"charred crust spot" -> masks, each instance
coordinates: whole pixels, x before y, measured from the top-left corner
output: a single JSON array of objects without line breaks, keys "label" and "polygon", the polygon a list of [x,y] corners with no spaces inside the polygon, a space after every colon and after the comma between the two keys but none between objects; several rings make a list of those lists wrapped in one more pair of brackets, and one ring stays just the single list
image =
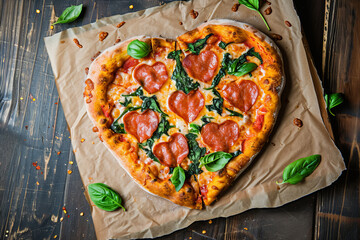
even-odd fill
[{"label": "charred crust spot", "polygon": [[300,128],[303,126],[303,123],[301,119],[297,118],[296,117],[293,121],[294,125],[295,125]]},{"label": "charred crust spot", "polygon": [[211,188],[214,190],[219,190],[214,184]]},{"label": "charred crust spot", "polygon": [[105,118],[101,118],[100,120],[99,118],[99,123],[102,124],[106,124],[107,123],[107,119]]},{"label": "charred crust spot", "polygon": [[106,64],[102,64],[101,67],[101,71],[107,71]]},{"label": "charred crust spot", "polygon": [[192,192],[192,188],[188,187],[186,190],[186,192],[191,193]]},{"label": "charred crust spot", "polygon": [[185,195],[185,193],[184,192],[180,192],[179,195],[180,197],[184,197]]},{"label": "charred crust spot", "polygon": [[266,85],[270,84],[269,83],[269,80],[267,79],[266,79],[262,82]]},{"label": "charred crust spot", "polygon": [[224,168],[220,170],[219,169],[218,175],[221,177],[223,177],[226,173],[224,169]]},{"label": "charred crust spot", "polygon": [[106,32],[100,32],[99,35],[99,40],[102,41],[108,36],[108,33]]}]

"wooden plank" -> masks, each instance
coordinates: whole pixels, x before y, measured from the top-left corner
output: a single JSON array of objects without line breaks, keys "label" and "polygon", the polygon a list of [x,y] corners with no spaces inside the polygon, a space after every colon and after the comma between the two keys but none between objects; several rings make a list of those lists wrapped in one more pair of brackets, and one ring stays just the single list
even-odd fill
[{"label": "wooden plank", "polygon": [[324,87],[327,93],[340,92],[344,93],[346,99],[346,103],[335,110],[336,116],[332,120],[336,143],[339,147],[344,157],[347,166],[347,170],[334,185],[318,193],[317,207],[316,212],[316,224],[315,239],[360,239],[360,198],[359,183],[360,143],[359,145],[360,133],[360,97],[359,93],[360,85],[360,71],[359,67],[360,63],[360,22],[358,21],[360,14],[360,1],[333,0],[335,1],[326,1],[326,23],[324,29],[327,34],[324,39],[323,67]]}]

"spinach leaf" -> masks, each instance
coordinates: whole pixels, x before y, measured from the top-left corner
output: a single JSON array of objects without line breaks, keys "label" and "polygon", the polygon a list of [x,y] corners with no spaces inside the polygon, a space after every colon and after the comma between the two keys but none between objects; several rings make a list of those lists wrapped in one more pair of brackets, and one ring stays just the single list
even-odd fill
[{"label": "spinach leaf", "polygon": [[330,110],[333,108],[339,105],[344,102],[343,94],[339,93],[335,93],[331,94],[325,94],[325,99],[326,105],[330,113],[334,116],[336,115]]},{"label": "spinach leaf", "polygon": [[261,63],[262,64],[263,64],[263,60],[259,53],[257,52],[255,52],[254,47],[250,49],[248,49],[250,50],[246,52],[246,55],[249,56],[253,56],[259,59]]},{"label": "spinach leaf", "polygon": [[190,133],[199,134],[201,130],[201,126],[198,125],[193,123],[190,123],[189,127],[190,127],[189,131]]},{"label": "spinach leaf", "polygon": [[124,102],[120,102],[119,100],[119,102],[122,106],[127,107],[130,103],[131,105],[131,101],[132,102],[130,98],[125,98]]},{"label": "spinach leaf", "polygon": [[218,44],[220,48],[224,49],[225,50],[228,45],[232,43],[234,42],[232,42],[226,43],[222,41],[221,40],[219,44]]},{"label": "spinach leaf", "polygon": [[175,81],[177,89],[182,91],[187,94],[191,91],[196,89],[201,85],[197,82],[193,82],[193,81],[187,74],[185,70],[182,65],[180,58],[181,50],[177,50],[177,51],[170,52],[167,57],[167,58],[176,60],[176,65],[173,73],[171,79]]},{"label": "spinach leaf", "polygon": [[147,109],[150,109],[157,112],[162,114],[164,116],[169,116],[166,113],[161,110],[157,101],[157,99],[156,95],[154,95],[150,97],[144,96],[139,97],[143,100],[143,102],[141,108],[141,110],[142,112]]},{"label": "spinach leaf", "polygon": [[320,163],[321,159],[321,155],[313,155],[303,158],[301,158],[291,163],[284,169],[283,176],[283,182],[278,184],[288,183],[292,184],[296,184],[301,181],[306,177],[310,175],[317,167]]},{"label": "spinach leaf", "polygon": [[199,54],[202,49],[203,49],[206,44],[206,41],[214,34],[208,34],[205,38],[197,40],[197,41],[193,43],[189,43],[188,45],[188,49],[186,49],[197,55]]},{"label": "spinach leaf", "polygon": [[212,105],[206,105],[206,107],[208,110],[209,111],[214,111],[221,115],[223,110],[223,103],[224,101],[220,94],[217,90],[213,89],[212,90],[213,92],[216,97],[214,97],[212,101]]},{"label": "spinach leaf", "polygon": [[121,95],[125,97],[139,96],[143,96],[143,91],[141,85],[140,87],[135,90],[135,91],[130,94],[126,95]]},{"label": "spinach leaf", "polygon": [[227,108],[225,108],[226,110],[230,112],[230,116],[237,116],[243,118],[243,115],[241,113],[231,110]]},{"label": "spinach leaf", "polygon": [[210,87],[208,88],[203,88],[206,90],[210,90],[215,88],[219,83],[221,79],[222,78],[226,75],[225,68],[220,68],[219,72],[218,73],[214,78]]},{"label": "spinach leaf", "polygon": [[170,180],[175,187],[175,189],[177,192],[181,189],[185,182],[186,177],[185,174],[184,170],[179,166],[178,166],[174,168],[172,178],[171,176]]},{"label": "spinach leaf", "polygon": [[115,133],[126,134],[126,132],[124,128],[124,123],[120,123],[120,125],[118,122],[119,118],[118,118],[114,120],[110,127]]},{"label": "spinach leaf", "polygon": [[199,166],[200,162],[200,158],[204,156],[206,152],[206,148],[204,147],[199,147],[197,140],[196,142],[197,135],[193,133],[189,133],[185,135],[188,140],[189,152],[188,157],[192,162],[189,167],[187,174],[188,175],[200,174],[202,171],[200,167]]},{"label": "spinach leaf", "polygon": [[150,45],[144,42],[137,39],[130,42],[127,47],[127,54],[136,59],[140,59],[145,57],[151,52],[151,48]]},{"label": "spinach leaf", "polygon": [[243,4],[244,5],[248,8],[257,12],[261,17],[267,27],[270,32],[271,30],[267,22],[259,10],[260,4],[260,0],[238,0],[239,4]]},{"label": "spinach leaf", "polygon": [[108,186],[102,183],[94,183],[88,185],[88,191],[90,198],[95,205],[101,209],[107,211],[113,211],[119,208],[120,207],[125,211],[126,211],[124,207],[122,205],[122,200],[119,194]]},{"label": "spinach leaf", "polygon": [[52,25],[64,23],[69,23],[75,21],[80,15],[82,11],[83,4],[82,4],[75,6],[71,6],[65,9],[56,22],[52,24]]},{"label": "spinach leaf", "polygon": [[126,107],[125,109],[120,115],[114,122],[121,118],[122,117],[127,113],[131,111],[135,111],[141,108],[140,106],[130,107],[132,106],[128,107],[130,106]]},{"label": "spinach leaf", "polygon": [[160,162],[154,154],[153,155],[152,148],[154,143],[154,139],[151,138],[146,141],[147,142],[142,143],[138,143],[139,148],[143,150],[146,154],[148,157],[157,162],[160,163]]},{"label": "spinach leaf", "polygon": [[200,167],[205,166],[206,169],[211,172],[215,172],[225,167],[225,166],[229,161],[229,160],[233,158],[233,155],[229,153],[223,152],[214,152],[205,156],[200,159]]},{"label": "spinach leaf", "polygon": [[211,119],[214,119],[214,117],[211,117],[204,115],[201,119],[202,122],[204,123],[203,126],[206,125],[206,124],[211,122]]},{"label": "spinach leaf", "polygon": [[164,117],[161,117],[161,119],[158,126],[156,131],[154,133],[152,137],[152,139],[160,139],[160,137],[164,134],[169,136],[168,133],[169,129],[176,127],[171,125],[170,124]]}]

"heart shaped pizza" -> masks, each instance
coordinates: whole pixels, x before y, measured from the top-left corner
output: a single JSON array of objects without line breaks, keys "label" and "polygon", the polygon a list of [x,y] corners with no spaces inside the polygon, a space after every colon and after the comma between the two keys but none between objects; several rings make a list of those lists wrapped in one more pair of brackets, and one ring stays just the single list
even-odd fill
[{"label": "heart shaped pizza", "polygon": [[95,126],[100,138],[132,178],[145,190],[183,206],[196,209],[209,205],[232,183],[259,152],[266,142],[274,125],[280,105],[280,97],[284,84],[284,75],[280,51],[269,38],[252,27],[245,24],[228,20],[212,20],[178,37],[176,41],[162,38],[140,36],[119,43],[100,54],[91,64],[85,84],[84,97],[88,113]]}]

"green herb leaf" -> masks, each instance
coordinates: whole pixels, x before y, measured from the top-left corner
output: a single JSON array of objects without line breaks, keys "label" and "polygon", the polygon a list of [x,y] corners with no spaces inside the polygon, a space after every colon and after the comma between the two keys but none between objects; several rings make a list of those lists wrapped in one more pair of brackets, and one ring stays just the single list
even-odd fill
[{"label": "green herb leaf", "polygon": [[224,68],[220,68],[219,72],[218,73],[214,78],[212,82],[212,83],[211,87],[207,88],[203,88],[206,90],[210,90],[215,88],[219,83],[222,77],[223,78],[226,74],[225,70]]},{"label": "green herb leaf", "polygon": [[164,134],[168,136],[169,136],[168,132],[170,129],[176,127],[171,125],[170,124],[165,118],[166,117],[161,117],[160,123],[158,125],[157,129],[153,135],[152,137],[155,141],[155,139],[160,139],[160,137]]},{"label": "green herb leaf", "polygon": [[206,124],[211,122],[211,119],[214,119],[214,117],[211,117],[204,115],[201,119],[202,122],[204,123],[203,126],[206,125]]},{"label": "green herb leaf", "polygon": [[184,170],[179,166],[178,166],[174,168],[172,178],[171,176],[170,180],[175,187],[175,188],[177,192],[181,189],[185,182],[186,177],[185,174]]},{"label": "green herb leaf", "polygon": [[285,183],[296,184],[301,181],[306,177],[310,175],[317,167],[320,163],[321,159],[321,155],[313,155],[303,158],[299,159],[291,163],[284,169],[283,176],[283,182],[279,184],[281,184]]},{"label": "green herb leaf", "polygon": [[75,6],[71,6],[65,9],[56,22],[52,24],[52,25],[64,23],[69,23],[74,21],[78,18],[82,11],[83,4],[82,4]]},{"label": "green herb leaf", "polygon": [[335,93],[331,94],[325,94],[325,101],[328,109],[330,113],[334,116],[336,115],[330,110],[333,108],[339,105],[344,102],[343,94],[339,93]]},{"label": "green herb leaf", "polygon": [[134,92],[132,92],[131,94],[125,95],[121,95],[125,97],[139,96],[143,96],[143,92],[142,87],[137,88]]},{"label": "green herb leaf", "polygon": [[192,133],[189,133],[185,135],[188,140],[189,152],[188,157],[194,164],[198,163],[199,159],[204,156],[206,152],[206,148],[204,147],[199,147],[197,140],[196,142],[197,135]]},{"label": "green herb leaf", "polygon": [[110,127],[115,133],[126,134],[126,132],[124,128],[124,123],[120,123],[120,125],[118,122],[119,118],[115,119],[117,120],[114,120]]},{"label": "green herb leaf", "polygon": [[208,34],[205,38],[197,40],[197,41],[193,43],[189,43],[188,46],[188,50],[197,55],[199,54],[202,49],[203,49],[206,44],[206,41],[214,34]]},{"label": "green herb leaf", "polygon": [[223,152],[214,152],[205,156],[200,159],[200,167],[205,166],[206,169],[211,172],[215,172],[225,167],[225,166],[229,161],[229,160],[233,158],[233,155],[229,153]]},{"label": "green herb leaf", "polygon": [[130,103],[131,105],[131,101],[132,102],[130,98],[125,98],[124,102],[120,102],[119,100],[119,102],[122,106],[127,107]]},{"label": "green herb leaf", "polygon": [[145,57],[151,52],[151,48],[149,44],[146,43],[136,39],[130,42],[127,48],[127,54],[136,59],[140,59]]},{"label": "green herb leaf", "polygon": [[144,96],[139,97],[143,100],[143,102],[141,108],[141,110],[142,112],[147,109],[150,109],[157,112],[162,114],[164,116],[169,116],[166,113],[161,110],[157,101],[157,99],[156,95],[154,95],[150,97]]},{"label": "green herb leaf", "polygon": [[254,50],[254,47],[252,48],[248,51],[246,52],[246,56],[253,56],[259,59],[261,63],[262,64],[263,64],[263,60],[260,54]]},{"label": "green herb leaf", "polygon": [[259,0],[238,0],[240,5],[241,4],[242,4],[246,6],[246,7],[259,13],[259,14],[263,20],[269,31],[271,31],[271,30],[268,24],[263,16],[259,10],[260,5]]},{"label": "green herb leaf", "polygon": [[225,109],[230,112],[230,116],[237,116],[243,118],[243,115],[241,113],[231,110],[227,108]]},{"label": "green herb leaf", "polygon": [[234,42],[232,42],[226,43],[222,41],[220,41],[218,45],[219,45],[219,47],[225,50],[228,45],[232,43]]},{"label": "green herb leaf", "polygon": [[193,123],[190,123],[189,127],[190,127],[189,131],[190,133],[199,134],[201,130],[201,126],[198,125]]},{"label": "green herb leaf", "polygon": [[228,72],[228,74],[232,75],[237,76],[239,77],[249,73],[256,69],[258,67],[257,64],[253,63],[249,62],[251,63],[245,63],[240,66],[236,68],[234,72]]},{"label": "green herb leaf", "polygon": [[223,110],[223,103],[224,101],[220,94],[217,90],[213,89],[212,90],[213,92],[216,97],[214,97],[212,101],[212,105],[206,105],[206,107],[208,110],[209,111],[214,111],[221,115]]},{"label": "green herb leaf", "polygon": [[120,207],[125,211],[126,211],[124,207],[122,205],[122,200],[119,194],[108,186],[102,183],[94,183],[88,185],[88,192],[91,199],[94,204],[101,209],[107,211],[113,211],[119,208]]},{"label": "green herb leaf", "polygon": [[143,150],[146,154],[148,157],[157,162],[160,163],[160,162],[154,154],[153,155],[152,148],[154,143],[154,139],[152,138],[151,138],[146,141],[147,142],[142,143],[138,143],[139,148]]},{"label": "green herb leaf", "polygon": [[131,111],[135,111],[140,109],[141,108],[140,106],[130,107],[132,106],[128,107],[130,106],[126,107],[125,109],[116,120],[116,121],[122,117],[127,113]]},{"label": "green herb leaf", "polygon": [[197,82],[193,82],[193,81],[187,74],[182,65],[180,58],[181,50],[177,50],[177,51],[170,52],[167,57],[167,58],[176,60],[176,65],[173,73],[171,79],[175,81],[177,89],[182,91],[187,94],[191,91],[196,89],[201,85]]}]

